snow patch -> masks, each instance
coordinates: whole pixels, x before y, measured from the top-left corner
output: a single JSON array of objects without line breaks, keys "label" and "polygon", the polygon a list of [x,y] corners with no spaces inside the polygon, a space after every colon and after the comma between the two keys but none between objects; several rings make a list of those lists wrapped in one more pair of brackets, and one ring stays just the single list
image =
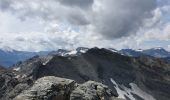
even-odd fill
[{"label": "snow patch", "polygon": [[81,53],[86,53],[87,50],[80,50]]},{"label": "snow patch", "polygon": [[161,47],[156,47],[152,49],[156,50],[160,50],[164,48]]},{"label": "snow patch", "polygon": [[134,51],[140,52],[144,51],[142,49],[138,49]]},{"label": "snow patch", "polygon": [[[126,87],[123,85],[118,85],[112,78],[110,79],[114,86],[119,96],[118,97],[118,98],[125,99],[126,99],[126,97],[130,98],[132,100],[136,100],[136,99],[132,94],[132,93],[137,95],[145,100],[155,100],[157,99],[153,98],[154,97],[150,95],[139,88],[136,84],[132,83],[128,84],[133,88],[131,89],[130,89]],[[120,89],[121,86],[122,89]]]},{"label": "snow patch", "polygon": [[107,50],[109,50],[116,53],[118,52],[118,50],[110,48]]},{"label": "snow patch", "polygon": [[120,53],[120,55],[125,56],[123,53]]},{"label": "snow patch", "polygon": [[42,64],[45,66],[49,61],[49,60],[45,62]]},{"label": "snow patch", "polygon": [[27,77],[26,73],[25,75],[24,73],[21,78],[23,78]]},{"label": "snow patch", "polygon": [[42,64],[45,65],[52,59],[48,59],[47,61]]},{"label": "snow patch", "polygon": [[15,68],[12,70],[18,71],[22,68],[18,67],[16,68]]},{"label": "snow patch", "polygon": [[139,88],[136,84],[132,83],[130,83],[130,85],[132,88],[132,93],[136,94],[141,97],[145,100],[156,100],[156,99],[152,97],[154,96],[152,96]]},{"label": "snow patch", "polygon": [[126,92],[121,90],[116,82],[112,79],[111,78],[111,82],[116,86],[114,86],[119,96],[118,97],[118,98],[125,99],[126,99],[125,96],[127,93]]},{"label": "snow patch", "polygon": [[42,65],[46,65],[53,57],[54,56],[49,56],[45,57],[41,57],[43,63],[42,64]]},{"label": "snow patch", "polygon": [[61,56],[65,56],[66,54],[66,52],[59,51],[58,54]]},{"label": "snow patch", "polygon": [[64,55],[73,55],[77,54],[77,51],[75,50],[73,50],[69,52]]}]

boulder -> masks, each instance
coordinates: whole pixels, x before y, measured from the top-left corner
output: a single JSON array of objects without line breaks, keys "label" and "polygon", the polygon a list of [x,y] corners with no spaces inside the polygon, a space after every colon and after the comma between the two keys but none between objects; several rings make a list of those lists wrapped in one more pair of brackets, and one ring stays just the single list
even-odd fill
[{"label": "boulder", "polygon": [[46,76],[48,77],[44,77],[37,80],[33,86],[29,89],[25,91],[16,97],[14,100],[69,100],[69,95],[72,90],[73,90],[76,85],[75,81],[68,79],[60,78],[52,76]]}]

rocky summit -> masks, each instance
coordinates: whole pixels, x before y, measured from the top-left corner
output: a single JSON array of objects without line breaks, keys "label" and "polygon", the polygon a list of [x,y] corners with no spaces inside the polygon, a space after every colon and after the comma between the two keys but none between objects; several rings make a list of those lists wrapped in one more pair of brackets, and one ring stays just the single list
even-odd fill
[{"label": "rocky summit", "polygon": [[170,100],[170,63],[164,59],[151,57],[152,56],[139,56],[137,57],[122,55],[121,54],[108,49],[104,49],[94,48],[84,50],[81,48],[83,52],[73,53],[67,53],[67,55],[61,55],[54,53],[50,54],[46,56],[36,56],[25,61],[18,63],[11,68],[10,69],[0,68],[0,100]]},{"label": "rocky summit", "polygon": [[23,91],[24,92],[20,94],[13,99],[16,100],[116,100],[112,93],[112,91],[106,86],[100,83],[95,82],[91,81],[85,82],[87,83],[79,84],[72,80],[68,79],[60,78],[52,76],[48,76],[38,79],[30,89]]}]

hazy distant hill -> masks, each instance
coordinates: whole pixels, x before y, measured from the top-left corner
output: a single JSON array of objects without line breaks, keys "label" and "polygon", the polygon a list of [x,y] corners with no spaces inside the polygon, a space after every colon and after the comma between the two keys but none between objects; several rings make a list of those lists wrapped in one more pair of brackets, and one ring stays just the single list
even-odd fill
[{"label": "hazy distant hill", "polygon": [[2,65],[8,67],[13,65],[14,64],[15,64],[20,61],[23,61],[36,55],[46,55],[49,53],[47,51],[37,52],[33,52],[19,51],[14,50],[10,51],[0,50],[0,65]]}]

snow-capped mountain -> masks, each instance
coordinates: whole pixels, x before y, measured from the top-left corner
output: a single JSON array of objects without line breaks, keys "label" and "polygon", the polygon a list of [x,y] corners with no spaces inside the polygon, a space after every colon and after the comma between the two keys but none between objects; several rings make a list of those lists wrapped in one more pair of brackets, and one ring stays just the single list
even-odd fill
[{"label": "snow-capped mountain", "polygon": [[50,56],[55,55],[63,56],[68,52],[70,51],[63,49],[59,49],[56,51],[49,52],[48,56],[49,55],[52,55]]},{"label": "snow-capped mountain", "polygon": [[88,50],[88,48],[82,47],[78,47],[77,49],[70,50],[60,49],[56,50],[58,51],[53,51],[48,54],[49,55],[53,55],[66,56],[70,56],[70,55],[74,56],[84,53]]},{"label": "snow-capped mountain", "polygon": [[2,65],[8,67],[13,65],[14,64],[15,64],[20,61],[23,61],[37,55],[41,56],[46,55],[55,55],[66,56],[70,55],[74,56],[78,55],[82,53],[84,53],[89,49],[84,47],[79,47],[79,48],[71,50],[58,49],[57,51],[48,51],[32,52],[22,51],[18,51],[11,49],[0,49],[0,65]]},{"label": "snow-capped mountain", "polygon": [[107,49],[113,52],[118,53],[119,51],[113,48],[111,48]]},{"label": "snow-capped mountain", "polygon": [[170,52],[169,52],[162,48],[150,48],[152,49],[141,50],[143,49],[138,50],[128,49],[123,49],[119,51],[119,53],[129,56],[137,57],[140,56],[150,56],[158,58],[166,58],[170,57]]},{"label": "snow-capped mountain", "polygon": [[[60,49],[59,49],[55,51],[48,51],[34,52],[18,51],[10,49],[6,49],[4,50],[0,49],[0,64],[4,66],[10,66],[17,63],[17,62],[22,61],[23,61],[37,55],[43,56],[41,55],[51,55],[68,56],[76,56],[84,53],[88,51],[90,49],[88,48],[82,47],[78,47],[78,48],[70,50]],[[108,50],[112,51],[112,52],[121,54],[122,55],[137,57],[142,56],[149,56],[161,58],[167,59],[169,61],[170,56],[170,52],[169,52],[162,48],[155,48],[144,50],[139,50],[127,49],[117,50],[113,48],[109,48]]]},{"label": "snow-capped mountain", "polygon": [[149,55],[155,57],[163,58],[170,57],[170,52],[169,52],[162,48],[152,48],[150,49],[144,50],[141,52],[147,55]]},{"label": "snow-capped mountain", "polygon": [[130,49],[123,49],[117,52],[119,52],[119,53],[124,55],[136,57],[145,55],[145,53],[144,55],[142,51],[141,51]]}]

